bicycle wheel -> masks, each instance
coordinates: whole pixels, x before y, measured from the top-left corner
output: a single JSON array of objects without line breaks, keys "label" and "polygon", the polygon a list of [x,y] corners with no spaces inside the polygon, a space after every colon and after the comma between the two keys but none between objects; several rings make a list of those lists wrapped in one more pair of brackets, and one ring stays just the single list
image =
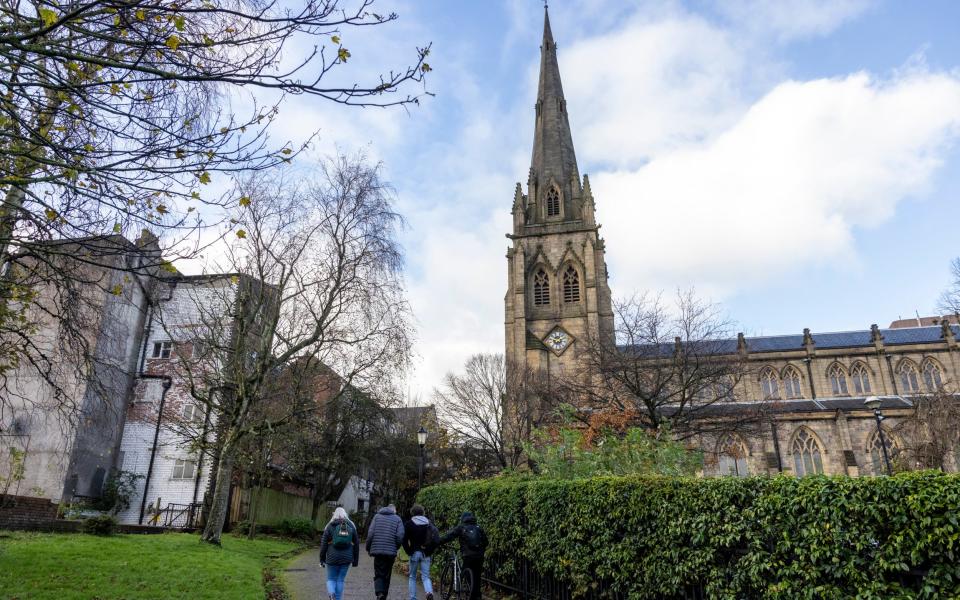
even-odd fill
[{"label": "bicycle wheel", "polygon": [[464,568],[461,572],[459,591],[459,600],[469,600],[473,586],[473,573],[471,570]]},{"label": "bicycle wheel", "polygon": [[439,591],[441,600],[458,600],[458,596],[455,595],[455,584],[452,561],[447,560],[443,566],[439,580]]}]

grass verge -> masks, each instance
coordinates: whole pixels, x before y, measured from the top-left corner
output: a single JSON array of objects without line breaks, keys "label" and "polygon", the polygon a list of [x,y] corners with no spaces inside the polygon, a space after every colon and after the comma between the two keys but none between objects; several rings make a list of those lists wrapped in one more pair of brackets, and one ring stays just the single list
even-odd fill
[{"label": "grass verge", "polygon": [[[273,573],[284,557],[300,548],[296,542],[273,539],[248,539],[225,535],[220,548],[201,543],[197,535],[173,533],[158,535],[120,535],[101,537],[82,534],[61,534],[0,532],[0,598],[7,600],[82,599],[186,599],[197,600],[263,598],[268,581],[274,587],[279,586]],[[270,598],[283,598],[282,587],[277,590]]]}]

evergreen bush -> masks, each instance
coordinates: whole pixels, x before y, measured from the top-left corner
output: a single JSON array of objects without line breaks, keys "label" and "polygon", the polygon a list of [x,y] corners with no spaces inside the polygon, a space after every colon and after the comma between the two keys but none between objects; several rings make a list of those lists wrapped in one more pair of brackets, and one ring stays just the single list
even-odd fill
[{"label": "evergreen bush", "polygon": [[107,515],[100,515],[85,519],[82,525],[82,529],[85,533],[104,536],[113,535],[118,529],[118,521],[113,516]]},{"label": "evergreen bush", "polygon": [[599,581],[632,598],[676,597],[688,585],[704,585],[710,598],[960,598],[960,476],[931,471],[884,477],[808,477],[694,478],[635,476],[563,480],[506,478],[439,485],[424,489],[417,498],[443,526],[451,526],[465,509],[476,513],[490,540],[489,555],[496,557],[497,577],[508,577],[523,557],[531,561],[537,570],[566,582],[576,595],[584,595]]}]

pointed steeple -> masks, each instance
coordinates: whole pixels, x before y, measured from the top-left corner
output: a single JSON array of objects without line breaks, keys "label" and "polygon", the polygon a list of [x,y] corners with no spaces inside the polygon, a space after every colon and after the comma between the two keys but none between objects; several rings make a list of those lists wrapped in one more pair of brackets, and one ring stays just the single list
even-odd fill
[{"label": "pointed steeple", "polygon": [[564,220],[574,218],[572,198],[580,195],[579,184],[579,175],[563,92],[557,58],[556,47],[551,30],[548,11],[545,6],[545,12],[538,91],[536,105],[536,118],[529,187],[529,194],[538,201],[552,183],[560,186],[565,208]]}]

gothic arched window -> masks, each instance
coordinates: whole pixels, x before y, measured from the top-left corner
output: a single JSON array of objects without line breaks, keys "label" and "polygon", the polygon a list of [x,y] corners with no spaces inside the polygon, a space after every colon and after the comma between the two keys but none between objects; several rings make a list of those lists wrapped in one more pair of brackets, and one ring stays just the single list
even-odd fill
[{"label": "gothic arched window", "polygon": [[902,392],[907,393],[915,393],[920,391],[919,378],[917,369],[914,363],[908,360],[903,360],[898,367]]},{"label": "gothic arched window", "polygon": [[577,270],[570,264],[563,274],[563,298],[565,303],[572,303],[580,301],[580,291],[579,276]]},{"label": "gothic arched window", "polygon": [[791,366],[789,366],[784,370],[782,380],[784,389],[785,397],[789,399],[802,398],[801,379],[800,374],[796,368]]},{"label": "gothic arched window", "polygon": [[560,213],[560,199],[558,190],[555,188],[550,188],[547,193],[546,198],[547,216],[558,216]]},{"label": "gothic arched window", "polygon": [[896,454],[897,446],[895,438],[890,431],[884,428],[882,441],[878,431],[874,431],[870,437],[867,446],[867,451],[871,461],[871,473],[874,475],[883,475],[887,474],[886,463],[884,457],[884,445],[886,446],[887,458],[892,462]]},{"label": "gothic arched window", "polygon": [[765,399],[780,399],[779,378],[777,373],[773,368],[767,367],[761,372],[760,381],[762,396]]},{"label": "gothic arched window", "polygon": [[533,283],[533,302],[535,306],[546,306],[550,304],[549,277],[543,269],[539,269],[534,276]]},{"label": "gothic arched window", "polygon": [[851,377],[853,381],[854,390],[858,394],[867,394],[871,393],[871,389],[868,368],[862,363],[857,363],[851,370]]},{"label": "gothic arched window", "polygon": [[937,363],[931,359],[924,360],[922,367],[922,371],[924,383],[927,391],[932,392],[938,391],[942,386],[942,373],[941,369]]},{"label": "gothic arched window", "polygon": [[817,474],[823,474],[822,453],[822,448],[814,435],[806,427],[801,427],[794,439],[791,449],[791,453],[793,454],[795,474],[798,476]]},{"label": "gothic arched window", "polygon": [[747,454],[746,446],[739,437],[732,434],[728,434],[721,439],[717,447],[719,475],[730,475],[744,477],[749,474],[746,458]]},{"label": "gothic arched window", "polygon": [[848,395],[848,388],[846,374],[841,365],[835,363],[828,369],[828,378],[830,382],[832,391],[835,396]]}]

